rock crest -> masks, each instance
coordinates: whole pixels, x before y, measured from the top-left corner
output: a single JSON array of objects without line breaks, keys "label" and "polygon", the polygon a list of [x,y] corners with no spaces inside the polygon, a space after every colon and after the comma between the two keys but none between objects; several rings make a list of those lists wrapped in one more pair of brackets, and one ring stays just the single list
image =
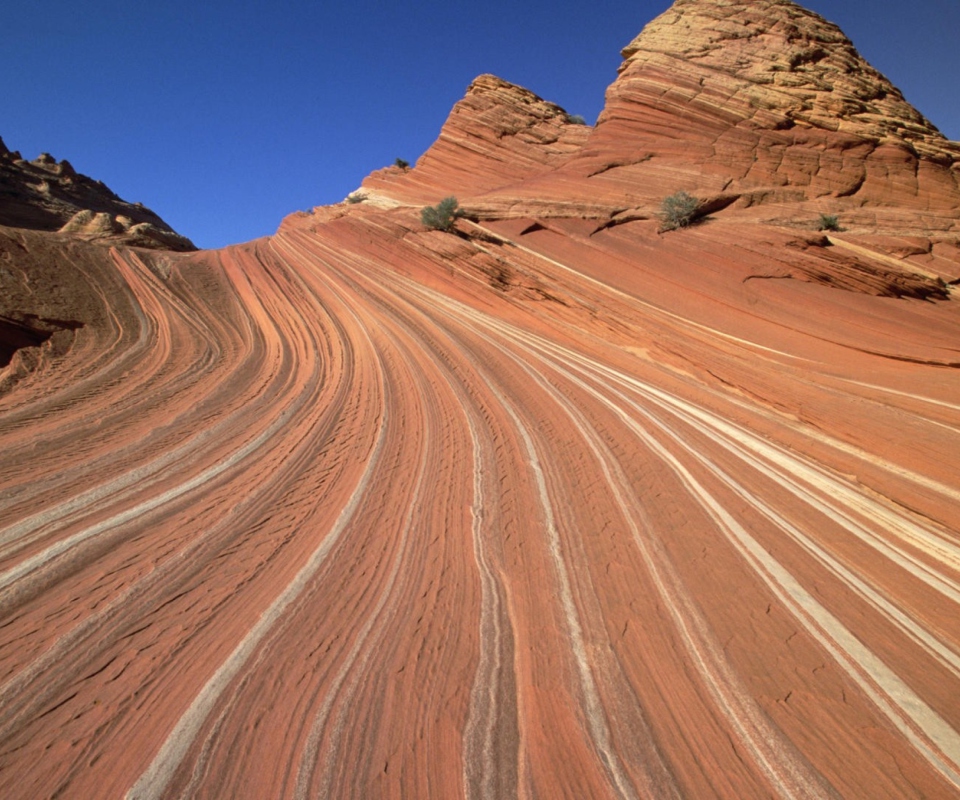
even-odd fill
[{"label": "rock crest", "polygon": [[470,84],[463,99],[454,106],[436,141],[409,172],[393,167],[378,171],[364,181],[363,188],[369,191],[383,191],[398,199],[414,201],[432,201],[445,193],[457,192],[463,195],[477,195],[517,182],[558,166],[581,149],[592,127],[577,122],[561,107],[545,100],[528,90],[492,75],[481,75]]},{"label": "rock crest", "polygon": [[748,116],[745,108],[736,109],[734,118],[752,119],[757,128],[788,128],[798,124],[852,135],[881,142],[888,139],[910,142],[922,156],[952,160],[959,154],[925,117],[905,101],[899,90],[861,57],[851,42],[836,25],[788,0],[721,0],[708,3],[698,0],[678,0],[671,9],[652,22],[621,52],[625,60],[621,72],[667,65],[689,74],[692,68],[701,74],[701,84],[734,89],[731,100],[746,99],[748,108],[757,110]]}]

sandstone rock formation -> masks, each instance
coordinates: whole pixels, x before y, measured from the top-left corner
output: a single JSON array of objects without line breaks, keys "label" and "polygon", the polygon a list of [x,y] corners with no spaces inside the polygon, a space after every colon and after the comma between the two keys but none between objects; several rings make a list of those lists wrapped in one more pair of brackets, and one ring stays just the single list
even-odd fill
[{"label": "sandstone rock formation", "polygon": [[863,223],[905,224],[933,231],[957,229],[960,144],[946,140],[921,114],[911,107],[891,83],[865,62],[837,26],[787,0],[691,0],[677,2],[625,47],[619,79],[609,88],[605,109],[577,167],[609,191],[625,184],[644,186],[661,196],[680,187],[703,195],[726,194],[740,197],[740,207],[787,203],[787,207],[758,212],[781,222],[812,207],[831,210]]},{"label": "sandstone rock formation", "polygon": [[33,161],[25,161],[17,151],[10,152],[0,139],[0,225],[46,231],[61,231],[86,240],[178,251],[195,250],[195,246],[186,238],[176,233],[156,214],[143,206],[123,201],[102,183],[76,172],[67,159],[59,162],[45,152]]},{"label": "sandstone rock formation", "polygon": [[568,113],[557,105],[547,102],[528,90],[491,75],[483,75],[474,80],[467,90],[465,98],[455,105],[437,140],[411,171],[390,167],[375,173],[364,180],[363,189],[368,192],[384,193],[397,200],[417,202],[454,189],[464,195],[475,195],[516,183],[560,164],[581,148],[592,128],[573,121]]},{"label": "sandstone rock formation", "polygon": [[[289,216],[274,236],[219,251],[188,253],[99,247],[62,234],[0,228],[0,303],[0,326],[12,358],[0,374],[0,779],[3,797],[634,798],[960,797],[960,279],[955,150],[861,63],[833,27],[789,2],[680,0],[632,43],[597,128],[569,125],[564,111],[500,80],[479,78],[415,169],[379,172],[363,183],[367,199]],[[680,187],[706,198],[710,217],[681,231],[659,232],[658,200]],[[812,91],[805,68],[846,66],[831,82],[865,105],[825,127],[831,94]],[[454,193],[471,212],[451,234],[423,229],[419,208]],[[763,59],[790,66],[793,46],[825,52],[756,82]],[[816,212],[839,212],[844,231],[817,231]],[[915,182],[885,153],[911,148]],[[781,104],[761,111],[742,98],[754,91]],[[867,178],[851,193],[836,189],[860,168]]]}]

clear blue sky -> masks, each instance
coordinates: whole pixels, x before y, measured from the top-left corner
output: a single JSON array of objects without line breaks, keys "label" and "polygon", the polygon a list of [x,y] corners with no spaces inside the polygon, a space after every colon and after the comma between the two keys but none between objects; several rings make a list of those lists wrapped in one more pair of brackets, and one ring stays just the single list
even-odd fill
[{"label": "clear blue sky", "polygon": [[[286,213],[342,200],[368,173],[401,157],[413,163],[436,137],[447,114],[474,76],[488,72],[522,85],[592,122],[601,111],[605,87],[615,79],[620,50],[671,0],[637,0],[632,3],[529,0],[525,3],[434,0],[400,6],[361,0],[334,4],[323,0],[160,0],[148,4],[129,0],[5,0],[0,27],[0,73],[5,77],[0,132],[7,146],[32,159],[44,150],[103,182],[128,201],[142,201],[202,247],[216,247],[272,233]],[[807,0],[805,5],[840,25],[865,57],[898,86],[909,100],[950,138],[960,139],[960,2],[950,0],[870,0]]]}]

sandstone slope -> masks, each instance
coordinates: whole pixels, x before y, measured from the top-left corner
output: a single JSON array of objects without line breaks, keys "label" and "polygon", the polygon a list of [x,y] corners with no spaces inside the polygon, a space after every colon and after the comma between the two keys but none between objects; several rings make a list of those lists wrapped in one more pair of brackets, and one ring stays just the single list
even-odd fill
[{"label": "sandstone slope", "polygon": [[[906,191],[896,175],[842,198],[846,231],[823,234],[801,216],[815,210],[820,178],[796,179],[797,196],[752,196],[751,179],[730,177],[731,203],[687,230],[660,233],[655,208],[663,190],[623,178],[657,166],[702,194],[737,158],[684,162],[680,150],[590,173],[616,155],[641,150],[634,132],[657,126],[632,106],[653,79],[631,48],[598,127],[570,129],[562,111],[509,84],[481,77],[415,169],[374,174],[363,186],[369,199],[289,216],[275,236],[219,251],[181,254],[95,246],[38,231],[4,230],[2,263],[20,303],[44,303],[38,317],[86,322],[13,354],[0,402],[0,780],[3,797],[705,798],[960,797],[960,316],[955,193]],[[644,33],[680,23],[691,43],[710,40],[718,10],[740,10],[753,28],[827,24],[789,3],[680,1]],[[455,233],[424,230],[419,209],[473,179]],[[916,155],[952,176],[951,147],[933,133]],[[862,160],[916,132],[892,123]],[[701,108],[686,135],[708,141],[714,113]],[[703,59],[672,56],[678,83]],[[827,41],[824,62],[849,52],[842,41]],[[54,291],[57,260],[70,291]]]}]

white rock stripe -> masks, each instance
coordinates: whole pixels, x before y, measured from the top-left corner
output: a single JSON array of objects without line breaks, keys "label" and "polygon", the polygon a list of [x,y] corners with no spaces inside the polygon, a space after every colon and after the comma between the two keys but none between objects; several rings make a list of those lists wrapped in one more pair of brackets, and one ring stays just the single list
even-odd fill
[{"label": "white rock stripe", "polygon": [[128,800],[150,800],[164,797],[165,789],[222,693],[238,674],[257,647],[284,611],[301,593],[322,565],[355,514],[378,463],[386,431],[386,408],[379,422],[378,438],[357,486],[332,527],[321,543],[291,582],[262,615],[260,619],[208,681],[174,728],[148,768],[126,794]]},{"label": "white rock stripe", "polygon": [[[825,798],[830,796],[826,783],[800,755],[779,729],[774,726],[747,691],[709,632],[709,627],[686,592],[668,559],[651,547],[640,528],[647,527],[638,517],[642,503],[634,494],[616,458],[576,407],[523,361],[514,359],[564,410],[596,458],[626,524],[663,601],[661,607],[668,612],[687,649],[691,663],[698,671],[713,700],[717,712],[727,719],[741,744],[781,798]],[[609,407],[609,400],[554,363],[553,369]],[[504,355],[515,358],[504,349]]]},{"label": "white rock stripe", "polygon": [[[943,777],[960,787],[960,735],[832,614],[809,594],[791,574],[761,547],[672,454],[646,432],[638,422],[612,401],[605,401],[647,446],[659,455],[673,470],[765,582],[883,713]],[[518,342],[535,342],[537,347],[555,354],[562,353],[564,362],[586,364],[598,372],[647,391],[656,398],[673,406],[695,411],[699,416],[712,416],[688,403],[562,347],[516,329],[505,323],[490,320],[487,316],[431,293],[431,301],[459,307],[459,313],[490,330],[498,331]],[[889,522],[894,531],[907,532],[925,542],[927,549],[952,560],[954,545],[902,518],[891,519],[892,512],[870,499],[857,495],[858,504],[865,504]],[[807,475],[811,466],[797,460],[796,465],[787,454],[761,443],[778,457],[776,461]],[[689,452],[695,451],[667,427],[644,411],[643,417],[656,424]],[[734,427],[716,418],[717,425]]]},{"label": "white rock stripe", "polygon": [[[676,458],[631,417],[611,402],[610,409],[617,411],[623,420],[646,445],[656,452],[673,470],[747,560],[754,565],[758,575],[793,613],[813,637],[819,641],[873,702],[942,776],[960,788],[960,735],[832,614],[823,606],[736,521]],[[669,429],[645,413],[646,418],[668,433]],[[674,434],[673,440],[683,444]],[[684,446],[689,453],[695,449]]]}]

